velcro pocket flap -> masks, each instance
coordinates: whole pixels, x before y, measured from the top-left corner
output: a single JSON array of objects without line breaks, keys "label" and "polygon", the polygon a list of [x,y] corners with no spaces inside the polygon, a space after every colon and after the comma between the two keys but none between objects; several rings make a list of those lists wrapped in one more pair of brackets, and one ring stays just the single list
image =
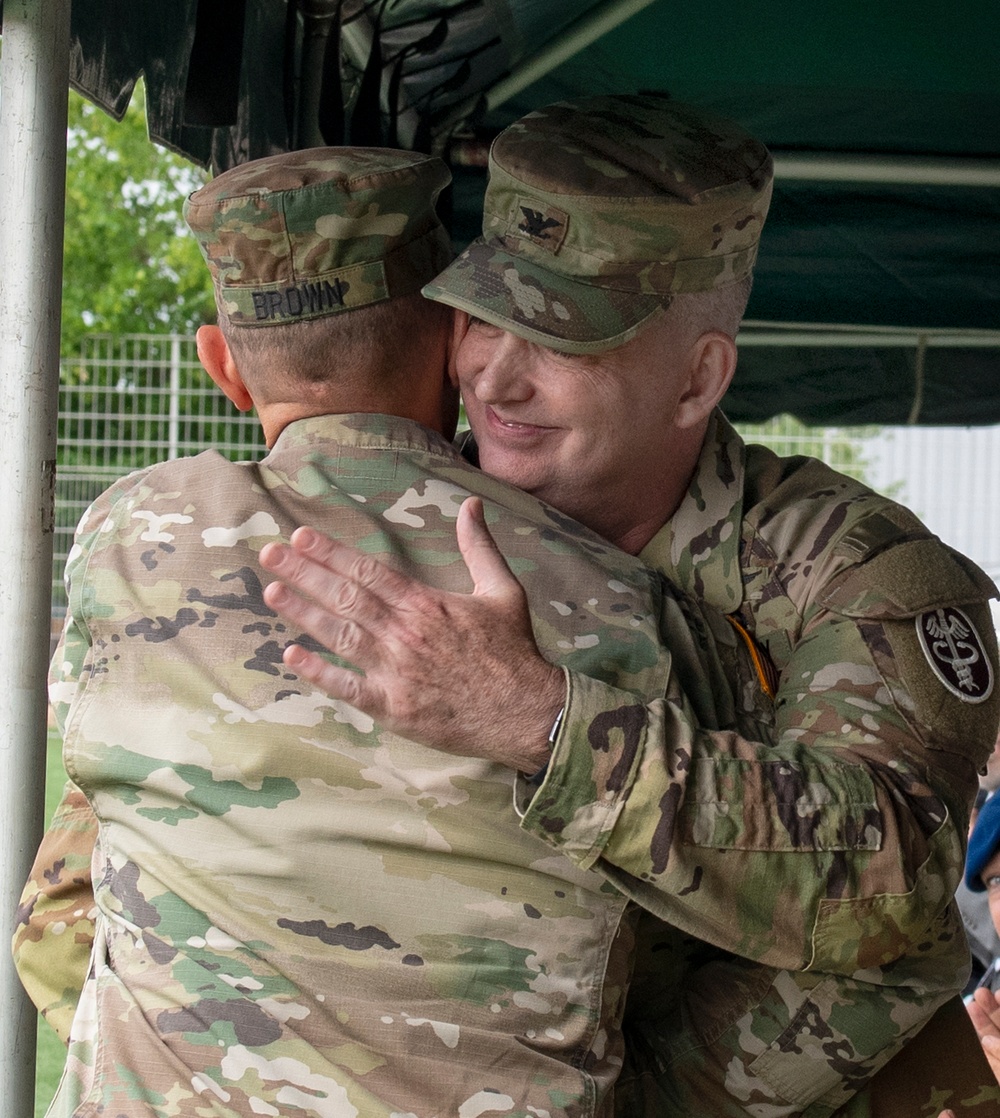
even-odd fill
[{"label": "velcro pocket flap", "polygon": [[906,619],[937,608],[964,605],[999,597],[996,585],[980,568],[933,537],[909,541],[883,550],[843,572],[829,583],[818,600],[821,605],[841,615],[857,618]]}]

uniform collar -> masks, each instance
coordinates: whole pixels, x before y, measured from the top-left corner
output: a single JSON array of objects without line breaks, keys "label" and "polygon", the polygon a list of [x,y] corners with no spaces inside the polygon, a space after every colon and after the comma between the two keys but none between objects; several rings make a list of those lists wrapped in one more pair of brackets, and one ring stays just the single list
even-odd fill
[{"label": "uniform collar", "polygon": [[697,466],[687,492],[677,510],[640,553],[640,559],[649,567],[657,569],[682,589],[726,613],[735,612],[743,601],[743,588],[739,561],[745,468],[745,443],[717,408],[710,420]]},{"label": "uniform collar", "polygon": [[[710,419],[699,460],[687,492],[677,510],[640,553],[640,559],[686,591],[727,613],[735,612],[742,603],[743,589],[739,562],[746,445],[718,409]],[[411,420],[389,415],[363,413],[317,416],[293,422],[282,430],[271,453],[327,441],[370,450],[399,450],[456,457],[455,449],[440,435]]]},{"label": "uniform collar", "polygon": [[270,453],[297,449],[328,441],[342,445],[374,451],[387,450],[443,455],[449,458],[457,457],[453,446],[439,434],[414,421],[397,416],[373,413],[346,413],[314,416],[292,422],[281,431]]}]

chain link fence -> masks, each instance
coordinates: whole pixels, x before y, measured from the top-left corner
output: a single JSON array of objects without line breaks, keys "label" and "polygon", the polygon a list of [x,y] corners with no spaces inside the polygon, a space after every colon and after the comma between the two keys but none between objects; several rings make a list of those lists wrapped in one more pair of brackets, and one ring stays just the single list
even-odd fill
[{"label": "chain link fence", "polygon": [[61,616],[66,604],[62,573],[77,523],[90,503],[117,478],[158,461],[193,455],[211,447],[233,459],[261,457],[266,447],[255,415],[240,413],[211,382],[198,361],[194,337],[176,335],[88,336],[79,355],[61,362],[56,489],[56,519],[53,572],[53,611]]}]

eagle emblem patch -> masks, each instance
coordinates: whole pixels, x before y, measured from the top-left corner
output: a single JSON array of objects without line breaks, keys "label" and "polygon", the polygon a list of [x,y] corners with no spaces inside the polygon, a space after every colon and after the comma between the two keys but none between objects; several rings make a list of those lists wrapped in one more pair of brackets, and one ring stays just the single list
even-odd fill
[{"label": "eagle emblem patch", "polygon": [[993,690],[993,669],[974,624],[963,611],[955,607],[941,607],[916,616],[916,628],[921,647],[934,673],[949,691],[966,703],[979,703],[988,698]]},{"label": "eagle emblem patch", "polygon": [[570,216],[564,211],[539,200],[518,197],[516,201],[516,213],[511,233],[522,238],[529,240],[535,245],[554,254],[558,252],[566,236]]}]

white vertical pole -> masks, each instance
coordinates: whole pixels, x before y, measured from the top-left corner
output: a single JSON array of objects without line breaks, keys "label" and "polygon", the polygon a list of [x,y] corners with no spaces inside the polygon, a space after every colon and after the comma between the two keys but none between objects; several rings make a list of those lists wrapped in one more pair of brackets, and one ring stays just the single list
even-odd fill
[{"label": "white vertical pole", "polygon": [[0,72],[0,390],[0,470],[3,531],[0,535],[0,1039],[0,1099],[4,1113],[24,1118],[33,1114],[36,1014],[16,978],[9,947],[15,924],[15,908],[41,832],[45,768],[46,704],[45,682],[49,649],[60,312],[65,180],[70,0],[4,0]]}]

